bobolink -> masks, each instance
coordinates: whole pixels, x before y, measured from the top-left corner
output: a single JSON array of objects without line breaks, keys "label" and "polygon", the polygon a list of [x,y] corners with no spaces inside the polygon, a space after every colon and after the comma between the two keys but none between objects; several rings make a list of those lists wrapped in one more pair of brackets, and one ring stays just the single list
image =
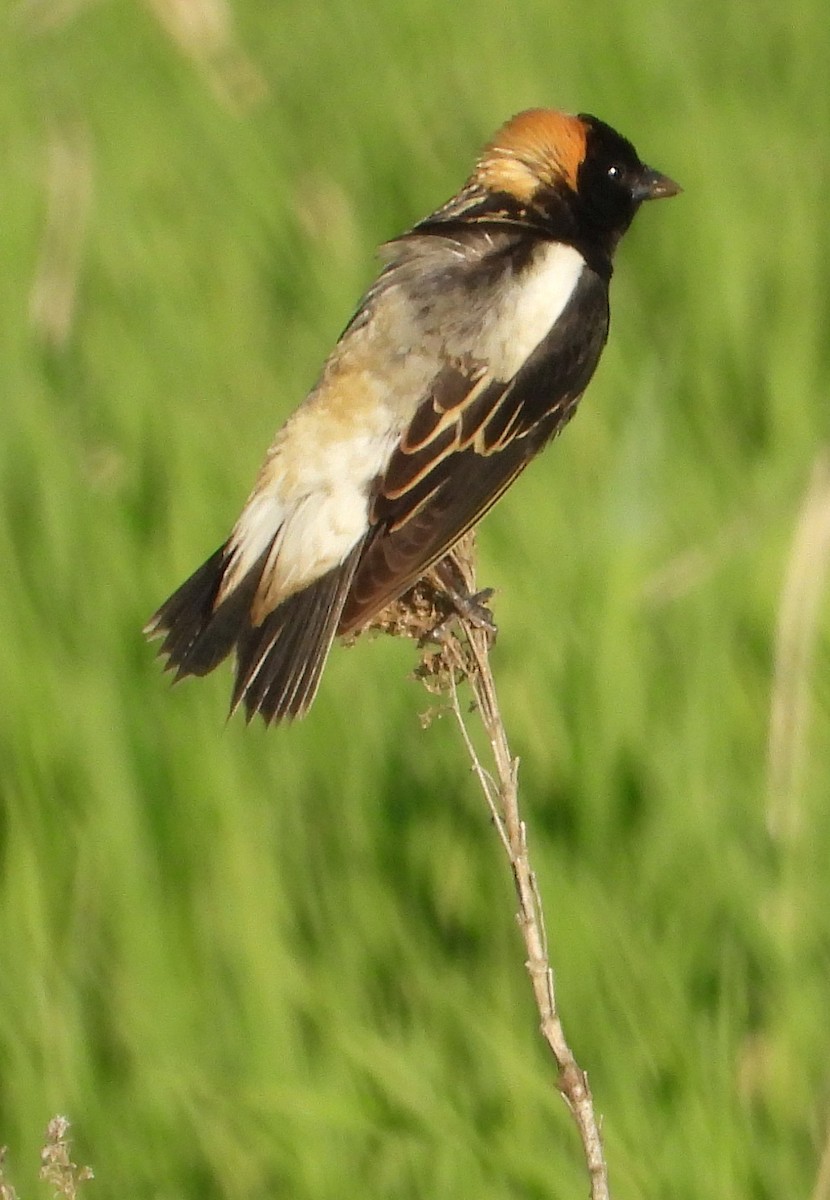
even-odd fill
[{"label": "bobolink", "polygon": [[529,462],[567,423],[595,370],[609,331],[608,291],[615,248],[644,200],[672,196],[680,190],[673,181],[643,164],[631,143],[597,118],[538,108],[510,119],[484,150],[466,184],[447,203],[382,249],[384,267],[344,331],[310,393],[276,435],[248,501],[227,541],[158,609],[146,632],[164,638],[160,650],[177,677],[207,674],[234,650],[238,666],[232,704],[271,722],[302,715],[312,703],[333,638],[362,627],[420,578],[484,515]]}]

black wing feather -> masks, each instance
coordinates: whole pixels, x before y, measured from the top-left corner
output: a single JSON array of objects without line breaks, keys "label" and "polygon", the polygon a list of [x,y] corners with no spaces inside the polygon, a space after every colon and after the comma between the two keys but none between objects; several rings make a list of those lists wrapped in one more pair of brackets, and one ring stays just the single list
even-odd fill
[{"label": "black wing feather", "polygon": [[240,625],[248,613],[262,574],[266,555],[262,556],[245,578],[217,607],[217,602],[227,563],[226,546],[222,546],[195,571],[154,614],[144,631],[147,636],[164,638],[158,653],[167,659],[166,670],[175,670],[177,680],[188,675],[204,676],[214,669],[234,648]]},{"label": "black wing feather", "polygon": [[259,711],[266,723],[301,716],[313,701],[362,549],[362,543],[355,547],[344,562],[301,591],[290,596],[268,615],[260,626],[247,625],[237,638],[237,676],[231,704],[232,713],[243,703],[248,720]]},{"label": "black wing feather", "polygon": [[145,628],[149,636],[163,636],[159,653],[167,658],[166,669],[175,671],[177,680],[188,675],[206,675],[235,649],[237,666],[231,713],[244,703],[248,720],[259,711],[267,723],[301,716],[313,701],[363,546],[358,544],[344,562],[300,592],[288,597],[258,625],[251,621],[252,606],[270,551],[270,546],[242,581],[217,605],[228,558],[224,547],[211,556],[161,607]]}]

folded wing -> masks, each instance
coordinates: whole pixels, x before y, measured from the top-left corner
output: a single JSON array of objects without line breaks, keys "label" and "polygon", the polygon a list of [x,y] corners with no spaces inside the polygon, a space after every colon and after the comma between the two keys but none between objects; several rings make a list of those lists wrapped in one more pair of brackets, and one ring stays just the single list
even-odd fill
[{"label": "folded wing", "polygon": [[488,511],[539,450],[565,426],[593,373],[607,335],[607,295],[603,283],[587,272],[558,322],[512,380],[500,380],[489,374],[485,364],[469,360],[446,365],[436,378],[430,392],[419,407],[376,487],[371,513],[371,532],[357,564],[337,632],[346,633],[360,627],[409,587]]}]

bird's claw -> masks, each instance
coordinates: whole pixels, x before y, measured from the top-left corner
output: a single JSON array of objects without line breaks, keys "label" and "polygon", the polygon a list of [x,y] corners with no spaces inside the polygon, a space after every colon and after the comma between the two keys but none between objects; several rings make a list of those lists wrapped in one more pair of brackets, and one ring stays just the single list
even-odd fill
[{"label": "bird's claw", "polygon": [[494,593],[494,588],[485,588],[473,593],[453,589],[444,591],[453,612],[421,638],[420,644],[433,643],[441,645],[445,643],[450,635],[452,624],[458,618],[468,623],[475,629],[485,632],[491,644],[497,636],[498,628],[491,611],[487,606]]}]

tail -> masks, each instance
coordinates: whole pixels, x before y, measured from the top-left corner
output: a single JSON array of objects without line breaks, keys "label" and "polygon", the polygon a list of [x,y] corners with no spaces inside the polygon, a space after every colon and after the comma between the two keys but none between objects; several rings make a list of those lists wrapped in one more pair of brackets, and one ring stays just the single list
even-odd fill
[{"label": "tail", "polygon": [[175,671],[175,680],[191,675],[202,676],[213,670],[235,649],[237,664],[230,714],[244,704],[247,721],[259,712],[267,725],[303,716],[314,700],[362,547],[362,542],[338,565],[303,590],[288,597],[256,625],[251,618],[252,605],[261,583],[270,547],[233,590],[217,604],[228,562],[226,545],[219,549],[162,605],[144,629],[146,636],[163,638],[159,653],[166,658],[165,669]]}]

